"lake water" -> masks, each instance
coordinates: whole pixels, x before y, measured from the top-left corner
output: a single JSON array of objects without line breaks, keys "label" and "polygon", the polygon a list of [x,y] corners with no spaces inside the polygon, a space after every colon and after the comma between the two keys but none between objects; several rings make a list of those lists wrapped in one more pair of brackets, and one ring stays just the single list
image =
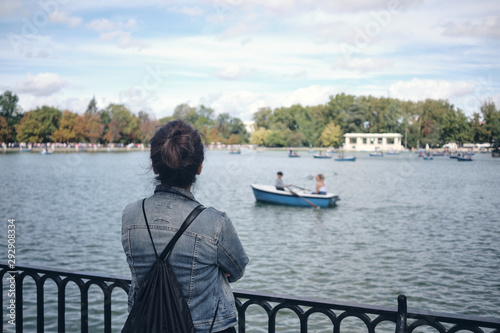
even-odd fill
[{"label": "lake water", "polygon": [[[425,161],[412,154],[376,158],[358,152],[356,163],[317,159],[304,151],[301,158],[289,159],[286,152],[259,152],[244,149],[241,155],[231,155],[226,151],[207,151],[203,172],[192,191],[200,202],[226,212],[231,217],[250,259],[244,278],[233,285],[234,288],[393,307],[399,294],[407,295],[410,308],[500,318],[500,216],[498,176],[500,161],[487,154],[476,154],[473,162],[458,162],[447,157],[435,157],[433,161]],[[155,187],[147,152],[95,153],[42,155],[26,153],[0,155],[1,203],[2,219],[1,244],[6,261],[7,219],[16,218],[16,263],[76,271],[86,271],[129,277],[129,272],[120,241],[121,213],[126,204],[150,195]],[[325,175],[329,190],[338,194],[341,200],[335,208],[317,210],[256,203],[250,187],[251,183],[274,184],[277,171],[283,171],[285,183],[314,189],[314,177],[318,172]],[[102,331],[102,304],[91,307],[90,320],[91,330]],[[126,315],[124,311],[126,299],[124,294],[113,307],[115,324],[118,330]],[[35,315],[27,309],[25,328],[33,327]],[[66,318],[79,319],[77,302]],[[47,306],[57,303],[57,296],[47,294]],[[47,331],[53,331],[57,324],[49,318],[46,324]]]}]

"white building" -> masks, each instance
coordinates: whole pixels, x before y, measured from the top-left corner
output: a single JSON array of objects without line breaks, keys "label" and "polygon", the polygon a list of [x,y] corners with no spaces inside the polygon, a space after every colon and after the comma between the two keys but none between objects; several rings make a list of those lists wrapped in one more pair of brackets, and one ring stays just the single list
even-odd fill
[{"label": "white building", "polygon": [[250,134],[255,130],[255,122],[253,121],[244,121],[243,123],[247,132]]},{"label": "white building", "polygon": [[345,139],[345,142],[343,146],[344,150],[363,151],[373,151],[377,150],[384,151],[401,151],[403,148],[401,141],[402,135],[398,133],[348,133],[344,135]]}]

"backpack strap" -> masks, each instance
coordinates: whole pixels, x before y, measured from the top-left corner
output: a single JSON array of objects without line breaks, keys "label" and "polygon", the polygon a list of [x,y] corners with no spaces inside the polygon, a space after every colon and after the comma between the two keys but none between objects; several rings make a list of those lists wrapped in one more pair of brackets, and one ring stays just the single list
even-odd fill
[{"label": "backpack strap", "polygon": [[163,251],[158,258],[162,260],[166,259],[165,258],[170,252],[179,238],[194,220],[206,207],[200,204],[190,213],[181,226],[179,230],[174,236]]},{"label": "backpack strap", "polygon": [[155,254],[156,258],[159,259],[164,260],[167,255],[172,249],[177,241],[180,237],[194,220],[206,207],[200,204],[196,207],[191,212],[185,220],[178,231],[167,245],[159,257],[153,240],[148,221],[146,216],[145,207],[145,202],[146,198],[144,198],[142,202],[142,208],[145,221],[150,238]]},{"label": "backpack strap", "polygon": [[142,208],[145,221],[150,238],[152,243],[156,258],[158,259],[158,254],[155,246],[154,243],[151,233],[149,225],[147,219],[145,211],[145,202],[146,198],[144,198],[142,202]]}]

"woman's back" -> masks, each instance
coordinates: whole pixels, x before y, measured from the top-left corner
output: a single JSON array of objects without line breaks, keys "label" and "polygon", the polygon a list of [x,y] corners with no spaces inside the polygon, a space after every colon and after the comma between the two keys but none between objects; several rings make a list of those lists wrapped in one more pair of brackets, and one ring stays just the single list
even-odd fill
[{"label": "woman's back", "polygon": [[[206,208],[191,224],[177,242],[168,258],[190,309],[196,332],[208,332],[214,319],[213,332],[221,332],[227,329],[233,329],[237,322],[237,314],[234,297],[229,283],[240,279],[243,275],[248,259],[232,223],[226,214],[213,208]],[[144,209],[157,253],[161,253],[193,209],[199,204],[189,190],[197,177],[201,173],[204,156],[203,147],[199,133],[183,121],[172,121],[160,128],[151,140],[151,154],[152,166],[158,180],[161,184],[156,187],[155,194],[145,200]],[[131,308],[142,284],[151,267],[156,260],[156,256],[144,218],[142,207],[142,200],[127,205],[122,216],[122,243],[132,275],[129,297],[129,309]]]},{"label": "woman's back", "polygon": [[[236,323],[234,299],[228,282],[241,278],[248,260],[232,224],[227,215],[212,208],[208,208],[200,214],[177,242],[168,260],[173,268],[191,312],[195,327],[210,327],[218,303],[218,315],[219,323]],[[142,213],[142,199],[127,206],[123,214],[122,242],[133,276],[133,291],[129,296],[130,305],[156,258]],[[145,201],[145,210],[157,252],[161,253],[189,213],[199,204],[195,201],[172,193],[158,192]],[[174,189],[189,196],[190,193],[182,189]],[[212,295],[220,295],[219,300]],[[227,279],[224,273],[230,274]],[[216,320],[214,328],[218,327]],[[229,248],[232,253],[228,255]],[[229,293],[232,297],[226,297]]]}]

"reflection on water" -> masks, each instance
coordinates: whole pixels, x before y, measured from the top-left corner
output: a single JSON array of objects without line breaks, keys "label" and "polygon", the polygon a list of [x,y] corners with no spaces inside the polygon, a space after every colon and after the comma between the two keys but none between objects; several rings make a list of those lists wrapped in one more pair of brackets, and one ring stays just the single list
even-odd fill
[{"label": "reflection on water", "polygon": [[[437,157],[432,161],[424,161],[411,154],[374,159],[360,153],[355,163],[316,159],[307,153],[297,159],[288,159],[286,152],[262,152],[242,151],[241,155],[208,151],[202,174],[193,190],[198,200],[228,213],[234,224],[251,260],[244,278],[235,284],[236,288],[299,296],[307,296],[339,301],[395,306],[397,295],[404,292],[408,297],[410,307],[456,313],[498,317],[500,306],[500,227],[498,202],[499,190],[494,180],[500,167],[500,160],[487,155],[476,155],[473,163],[461,163],[445,157]],[[128,277],[129,273],[120,241],[121,213],[126,204],[151,194],[154,187],[145,151],[136,153],[60,154],[45,156],[33,154],[9,154],[0,156],[1,206],[6,226],[7,218],[16,218],[16,263],[79,271],[88,271]],[[314,175],[324,173],[329,190],[341,195],[337,207],[319,210],[256,203],[250,187],[252,183],[273,184],[278,170],[284,173],[283,182],[314,189]],[[79,326],[79,311],[69,311],[65,320]],[[104,319],[98,309],[90,324],[97,329]],[[57,324],[49,318],[45,321],[49,331]],[[6,227],[0,244],[6,247]],[[48,299],[46,312],[55,301]],[[118,304],[112,311],[123,313]]]}]

